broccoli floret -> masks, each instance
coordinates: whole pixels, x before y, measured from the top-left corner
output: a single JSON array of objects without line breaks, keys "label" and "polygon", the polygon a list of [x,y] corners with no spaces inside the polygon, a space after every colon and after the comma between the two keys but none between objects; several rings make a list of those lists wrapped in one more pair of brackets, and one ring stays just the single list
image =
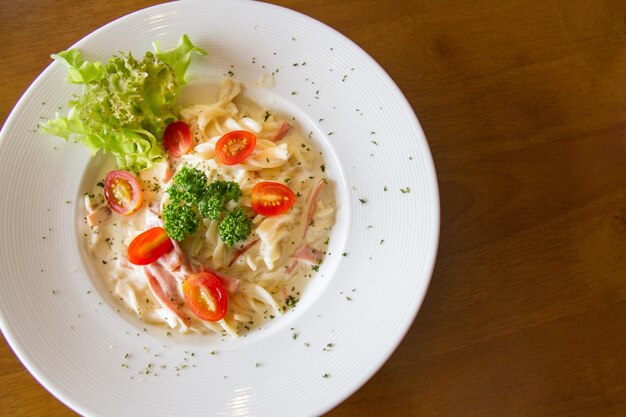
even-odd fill
[{"label": "broccoli floret", "polygon": [[223,218],[218,227],[218,233],[221,240],[228,246],[232,246],[238,242],[246,239],[250,235],[252,227],[252,222],[250,218],[246,216],[244,210],[239,207],[236,207]]},{"label": "broccoli floret", "polygon": [[163,210],[162,214],[164,222],[164,227],[169,237],[180,242],[188,235],[194,234],[197,230],[199,225],[199,220],[197,215],[191,206],[185,204],[183,205],[176,203],[169,203]]}]

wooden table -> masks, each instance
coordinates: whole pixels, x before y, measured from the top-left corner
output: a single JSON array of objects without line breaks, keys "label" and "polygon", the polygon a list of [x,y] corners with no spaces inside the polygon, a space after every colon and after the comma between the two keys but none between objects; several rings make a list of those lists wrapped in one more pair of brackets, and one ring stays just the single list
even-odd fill
[{"label": "wooden table", "polygon": [[[622,0],[475,0],[342,0],[273,0],[279,4],[307,14],[344,33],[375,58],[399,85],[422,123],[432,151],[439,179],[442,218],[440,249],[431,287],[416,321],[391,359],[366,385],[327,415],[332,416],[626,416],[626,3]],[[12,0],[0,4],[0,120],[4,121],[18,98],[49,61],[49,53],[62,50],[105,23],[157,1]],[[0,347],[0,416],[64,416],[75,415],[31,378],[3,340]]]}]

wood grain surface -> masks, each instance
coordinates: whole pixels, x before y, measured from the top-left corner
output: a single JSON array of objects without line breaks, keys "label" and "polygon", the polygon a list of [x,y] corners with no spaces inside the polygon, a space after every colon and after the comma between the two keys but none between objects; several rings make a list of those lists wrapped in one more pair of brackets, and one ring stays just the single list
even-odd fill
[{"label": "wood grain surface", "polygon": [[[314,17],[348,36],[382,65],[407,97],[422,125],[432,150],[440,185],[442,218],[440,247],[431,287],[417,319],[393,356],[368,383],[327,415],[333,417],[363,416],[625,416],[626,408],[626,3],[622,0],[389,0],[274,0],[278,4]],[[4,121],[23,91],[50,62],[49,54],[65,48],[109,21],[157,2],[146,0],[17,0],[0,2],[0,121]],[[0,345],[0,415],[5,416],[68,416],[76,415],[39,385],[2,341]]]}]

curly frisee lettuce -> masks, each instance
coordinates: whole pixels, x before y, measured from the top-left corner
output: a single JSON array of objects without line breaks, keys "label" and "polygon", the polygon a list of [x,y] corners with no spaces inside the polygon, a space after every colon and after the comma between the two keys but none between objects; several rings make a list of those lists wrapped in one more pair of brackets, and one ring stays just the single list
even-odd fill
[{"label": "curly frisee lettuce", "polygon": [[70,101],[67,116],[58,115],[45,123],[40,130],[44,133],[78,141],[87,147],[94,154],[101,150],[114,155],[119,168],[136,172],[149,167],[155,162],[164,160],[163,133],[169,123],[178,119],[178,110],[175,103],[179,90],[185,83],[185,75],[193,54],[206,55],[206,51],[193,45],[188,36],[182,35],[176,48],[164,52],[157,43],[153,43],[154,53],[148,51],[140,61],[130,53],[114,56],[105,64],[83,60],[79,50],[71,49],[51,56],[68,68],[68,82],[83,85],[83,94]]}]

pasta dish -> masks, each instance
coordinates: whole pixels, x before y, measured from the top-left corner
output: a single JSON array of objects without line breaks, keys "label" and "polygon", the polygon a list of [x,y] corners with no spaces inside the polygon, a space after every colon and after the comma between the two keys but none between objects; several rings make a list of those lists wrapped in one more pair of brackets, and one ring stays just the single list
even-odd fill
[{"label": "pasta dish", "polygon": [[161,324],[181,332],[241,335],[295,307],[306,285],[322,263],[335,217],[335,203],[332,184],[326,176],[323,156],[291,120],[259,106],[242,96],[242,84],[227,78],[221,82],[216,99],[207,104],[196,104],[181,108],[179,120],[170,123],[165,131],[164,144],[168,152],[166,159],[136,173],[116,169],[112,161],[104,166],[98,182],[85,196],[85,243],[112,294],[146,323]]}]

